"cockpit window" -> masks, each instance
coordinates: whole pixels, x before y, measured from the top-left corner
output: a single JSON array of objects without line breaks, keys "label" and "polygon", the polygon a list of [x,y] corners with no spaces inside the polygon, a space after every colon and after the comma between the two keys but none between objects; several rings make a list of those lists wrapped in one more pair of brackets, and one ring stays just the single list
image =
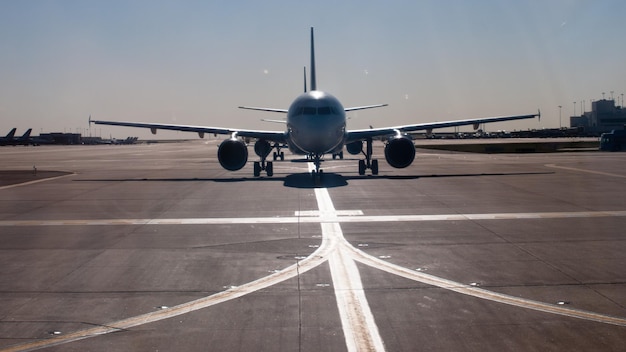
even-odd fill
[{"label": "cockpit window", "polygon": [[331,108],[329,107],[319,107],[317,110],[319,115],[327,115],[331,114]]},{"label": "cockpit window", "polygon": [[329,115],[333,113],[334,111],[333,107],[328,106],[324,106],[326,107],[300,107],[296,108],[292,116],[309,115]]}]

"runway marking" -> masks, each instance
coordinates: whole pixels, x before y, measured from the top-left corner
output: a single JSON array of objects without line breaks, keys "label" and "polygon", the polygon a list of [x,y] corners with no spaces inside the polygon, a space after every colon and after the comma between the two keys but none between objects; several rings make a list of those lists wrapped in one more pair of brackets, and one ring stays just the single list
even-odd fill
[{"label": "runway marking", "polygon": [[573,171],[577,171],[581,172],[594,174],[606,176],[622,178],[626,178],[626,176],[624,175],[617,174],[604,172],[601,171],[584,169],[571,167],[561,166],[553,164],[546,164],[545,166],[553,168],[555,168]]},{"label": "runway marking", "polygon": [[[329,240],[332,244],[334,249],[329,259],[329,264],[337,305],[342,323],[342,327],[348,351],[385,351],[384,345],[374,318],[366,298],[359,271],[347,247],[352,247],[344,237],[339,223],[331,220],[337,219],[337,214],[327,189],[323,188],[316,188],[315,192],[318,205],[321,214],[326,214],[331,221],[321,223],[323,237]],[[309,164],[309,169],[312,170],[313,164]]]},{"label": "runway marking", "polygon": [[602,211],[558,212],[514,213],[455,214],[415,215],[357,215],[355,211],[346,211],[352,215],[336,216],[330,212],[322,211],[300,212],[300,216],[288,217],[215,218],[176,218],[154,219],[91,219],[59,220],[0,220],[0,227],[5,226],[91,226],[142,225],[189,225],[252,224],[284,224],[307,223],[326,223],[330,222],[345,223],[390,222],[456,221],[499,220],[549,219],[572,218],[605,217],[626,217],[626,210],[607,210]]},{"label": "runway marking", "polygon": [[467,295],[524,308],[581,319],[621,326],[626,326],[626,319],[622,318],[598,313],[570,308],[566,308],[552,304],[518,297],[483,289],[471,284],[467,285],[450,280],[423,273],[422,271],[415,271],[380,259],[363,252],[353,247],[350,247],[352,254],[356,260],[366,265],[415,281],[442,288]]},{"label": "runway marking", "polygon": [[3,186],[0,187],[0,190],[8,189],[18,187],[34,184],[42,182],[49,181],[65,177],[77,175],[74,173],[70,173],[68,174],[46,178],[30,181],[14,184]]},{"label": "runway marking", "polygon": [[295,211],[295,216],[310,217],[324,217],[329,215],[336,216],[360,216],[365,214],[360,210],[338,210],[330,212],[331,211],[312,210],[314,211]]},{"label": "runway marking", "polygon": [[325,262],[335,246],[331,244],[328,238],[323,238],[320,247],[309,256],[284,269],[246,284],[230,288],[222,292],[175,306],[124,319],[87,329],[81,330],[63,335],[57,335],[51,338],[7,347],[0,350],[4,352],[15,351],[29,351],[49,347],[132,328],[137,326],[170,318],[191,312],[241,297],[265,288],[272,286],[306,272]]},{"label": "runway marking", "polygon": [[237,218],[148,219],[53,220],[0,221],[0,226],[77,226],[134,225],[211,224],[265,224],[308,222],[322,224],[322,244],[309,256],[286,268],[251,282],[205,297],[175,306],[120,320],[103,325],[45,339],[8,347],[0,351],[29,351],[102,335],[181,315],[244,296],[279,283],[311,270],[328,260],[348,351],[363,350],[384,351],[384,345],[367,301],[355,261],[412,280],[460,293],[492,301],[554,314],[626,327],[626,319],[517,297],[495,292],[416,271],[379,259],[352,246],[344,237],[340,226],[342,222],[438,221],[568,218],[597,217],[626,217],[626,211],[522,213],[374,216],[360,216],[357,211],[336,211],[326,188],[317,188],[315,192],[319,207],[318,211],[299,213],[303,217]]}]

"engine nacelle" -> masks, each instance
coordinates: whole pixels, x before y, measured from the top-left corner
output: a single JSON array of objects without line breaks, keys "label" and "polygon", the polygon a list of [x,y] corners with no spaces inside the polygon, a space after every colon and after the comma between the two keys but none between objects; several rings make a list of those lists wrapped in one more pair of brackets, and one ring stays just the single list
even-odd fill
[{"label": "engine nacelle", "polygon": [[263,158],[267,157],[270,153],[272,149],[270,143],[265,140],[257,140],[255,143],[254,148],[255,152],[259,157]]},{"label": "engine nacelle", "polygon": [[346,144],[346,148],[349,153],[353,155],[356,155],[361,153],[363,149],[363,141],[357,141],[353,142]]},{"label": "engine nacelle", "polygon": [[387,141],[384,152],[386,160],[391,167],[400,168],[404,168],[410,165],[414,161],[415,155],[415,147],[410,137],[404,135],[391,138]]},{"label": "engine nacelle", "polygon": [[246,144],[242,141],[235,138],[231,138],[223,141],[218,148],[218,159],[221,166],[225,169],[231,171],[235,171],[243,168],[247,161],[248,157],[248,152]]}]

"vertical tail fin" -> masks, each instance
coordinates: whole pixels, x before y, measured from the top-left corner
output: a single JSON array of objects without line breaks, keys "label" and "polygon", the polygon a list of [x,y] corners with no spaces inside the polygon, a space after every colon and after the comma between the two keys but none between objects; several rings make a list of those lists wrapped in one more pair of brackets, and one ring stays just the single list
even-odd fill
[{"label": "vertical tail fin", "polygon": [[27,140],[29,138],[32,131],[32,128],[30,128],[18,139],[21,141]]},{"label": "vertical tail fin", "polygon": [[8,140],[13,139],[14,136],[16,131],[16,128],[14,128],[4,137]]},{"label": "vertical tail fin", "polygon": [[311,75],[310,90],[315,92],[316,88],[316,74],[315,65],[314,44],[314,29],[315,28],[311,27],[311,63],[310,67]]}]

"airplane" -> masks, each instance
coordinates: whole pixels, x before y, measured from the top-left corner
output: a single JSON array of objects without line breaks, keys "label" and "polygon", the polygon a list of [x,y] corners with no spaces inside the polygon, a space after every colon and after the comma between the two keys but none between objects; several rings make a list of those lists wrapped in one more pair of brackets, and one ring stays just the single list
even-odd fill
[{"label": "airplane", "polygon": [[29,128],[23,135],[18,138],[13,140],[12,145],[23,145],[27,146],[31,144],[31,139],[30,135],[32,131],[32,128]]},{"label": "airplane", "polygon": [[415,160],[415,147],[408,132],[425,131],[430,134],[433,129],[467,125],[472,125],[476,130],[480,124],[540,117],[540,111],[534,114],[492,117],[402,125],[390,127],[348,130],[346,124],[346,112],[387,106],[387,104],[377,104],[344,108],[340,101],[331,94],[317,89],[316,80],[314,41],[314,27],[310,28],[310,88],[307,93],[306,74],[306,67],[305,74],[304,92],[293,101],[288,109],[241,106],[238,108],[286,114],[286,120],[267,120],[286,124],[285,131],[271,131],[170,124],[93,120],[89,116],[89,123],[130,127],[149,128],[154,135],[158,129],[194,132],[201,138],[206,134],[231,135],[218,146],[217,154],[219,163],[226,170],[235,171],[244,167],[248,160],[247,140],[255,139],[254,150],[261,160],[254,162],[253,175],[258,178],[263,170],[269,177],[273,176],[273,162],[266,159],[275,148],[273,159],[284,159],[284,154],[281,149],[287,147],[293,154],[304,155],[315,163],[315,169],[311,172],[314,179],[320,179],[323,174],[321,163],[325,155],[332,154],[333,158],[343,158],[343,147],[352,155],[362,154],[365,158],[358,161],[358,175],[365,175],[367,169],[375,176],[379,171],[378,160],[373,158],[373,150],[372,145],[374,138],[382,138],[385,142],[384,155],[388,164],[395,168],[406,168]]},{"label": "airplane", "polygon": [[14,128],[4,137],[0,137],[0,145],[8,145],[13,141],[16,130],[16,128]]},{"label": "airplane", "polygon": [[30,128],[21,136],[17,138],[13,138],[16,130],[17,129],[13,128],[6,137],[2,137],[2,140],[0,141],[0,145],[10,145],[15,146],[20,145],[24,145],[26,146],[31,144],[31,139],[30,135],[32,131],[32,128]]}]

